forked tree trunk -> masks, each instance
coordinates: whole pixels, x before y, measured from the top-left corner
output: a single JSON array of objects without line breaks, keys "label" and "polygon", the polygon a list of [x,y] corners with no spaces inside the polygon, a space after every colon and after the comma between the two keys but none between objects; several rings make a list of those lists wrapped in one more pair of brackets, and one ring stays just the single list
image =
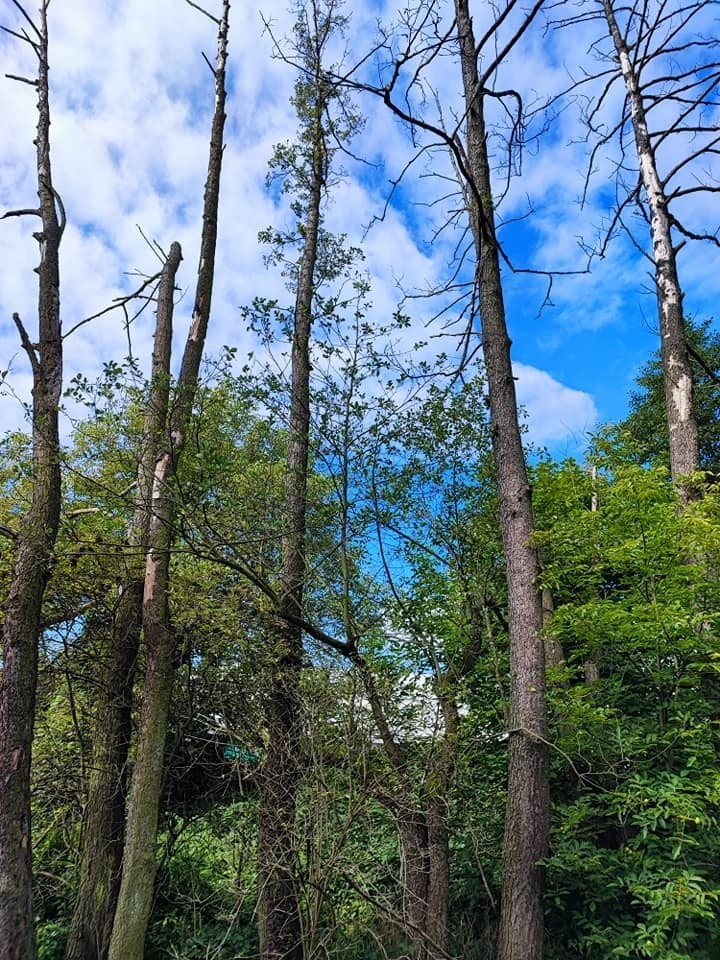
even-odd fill
[{"label": "forked tree trunk", "polygon": [[[602,0],[603,9],[618,58],[630,105],[634,136],[641,177],[649,208],[661,341],[661,355],[668,429],[671,473],[676,481],[699,469],[698,433],[693,401],[693,374],[688,353],[683,320],[682,293],[678,277],[676,252],[672,239],[672,225],[666,193],[657,168],[655,153],[649,134],[644,98],[630,50],[616,20],[613,0]],[[680,494],[686,501],[694,496],[691,485],[680,485]]]},{"label": "forked tree trunk", "polygon": [[96,714],[91,771],[83,827],[83,847],[79,886],[65,953],[66,960],[104,960],[108,951],[119,887],[124,837],[126,801],[126,773],[131,731],[131,713],[135,672],[142,623],[143,577],[150,522],[153,472],[168,416],[173,303],[176,275],[180,262],[180,249],[175,245],[163,268],[158,293],[157,317],[148,403],[144,420],[141,459],[138,469],[136,505],[128,536],[129,553],[125,580],[121,586],[113,618],[112,631],[104,665]]},{"label": "forked tree trunk", "polygon": [[41,4],[39,26],[28,35],[38,58],[37,170],[39,209],[13,212],[5,216],[25,212],[40,217],[42,226],[36,235],[40,246],[37,346],[32,343],[17,314],[14,318],[33,369],[33,478],[31,505],[18,533],[15,565],[4,612],[0,690],[0,956],[5,960],[33,960],[35,953],[32,883],[30,805],[30,769],[35,707],[42,600],[51,570],[52,556],[60,518],[61,490],[59,455],[58,412],[62,380],[62,348],[59,300],[59,250],[64,224],[61,204],[52,184],[49,133],[47,1]]},{"label": "forked tree trunk", "polygon": [[476,279],[488,391],[493,449],[500,505],[500,518],[506,564],[511,681],[510,689],[508,793],[503,854],[503,893],[498,948],[498,960],[541,960],[543,945],[544,860],[548,848],[549,810],[546,702],[541,600],[539,590],[539,558],[532,542],[533,512],[519,425],[492,204],[492,188],[484,115],[484,93],[479,80],[476,47],[467,0],[455,0],[455,6],[465,101],[466,151],[470,180],[465,191],[476,251]]},{"label": "forked tree trunk", "polygon": [[143,960],[145,937],[151,910],[156,869],[156,843],[169,708],[174,678],[175,642],[170,628],[168,607],[172,532],[175,510],[175,475],[185,442],[210,315],[217,234],[217,221],[225,116],[227,48],[230,0],[224,0],[218,27],[218,48],[215,70],[215,103],[203,213],[203,226],[194,310],[182,361],[164,449],[155,465],[143,602],[143,632],[147,653],[147,661],[136,760],[131,783],[120,889],[108,956],[110,960]]}]

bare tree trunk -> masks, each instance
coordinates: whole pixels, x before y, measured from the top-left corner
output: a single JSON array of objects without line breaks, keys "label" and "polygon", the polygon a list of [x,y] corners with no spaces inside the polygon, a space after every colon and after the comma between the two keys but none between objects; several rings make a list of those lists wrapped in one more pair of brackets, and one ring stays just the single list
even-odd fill
[{"label": "bare tree trunk", "polygon": [[142,623],[143,573],[151,514],[153,472],[167,420],[169,400],[173,302],[176,274],[180,264],[179,247],[165,263],[160,280],[150,390],[143,431],[141,459],[138,469],[136,506],[128,537],[131,552],[125,581],[121,586],[113,620],[112,633],[104,664],[95,724],[91,772],[83,829],[83,850],[78,891],[65,953],[66,960],[104,960],[108,951],[119,887],[125,825],[126,771],[131,731],[131,713],[135,672]]},{"label": "bare tree trunk", "polygon": [[[146,562],[142,598],[142,627],[147,650],[147,662],[137,755],[133,776],[123,859],[122,877],[109,947],[109,955],[128,960],[143,957],[145,933],[151,906],[155,872],[155,842],[164,759],[165,731],[173,676],[172,667],[173,646],[167,616],[167,600],[169,584],[169,558],[172,535],[173,500],[170,485],[173,464],[171,450],[167,448],[156,460],[152,491],[152,509],[147,537],[149,547]],[[164,302],[163,328],[165,336],[171,339],[174,279],[182,258],[179,244],[173,242],[165,269],[170,295]]]},{"label": "bare tree trunk", "polygon": [[[194,311],[181,365],[165,450],[158,458],[155,466],[152,513],[148,538],[149,548],[145,572],[143,604],[143,632],[147,650],[147,663],[136,761],[131,784],[121,882],[108,956],[110,960],[142,960],[146,931],[151,909],[156,865],[155,852],[169,707],[174,677],[175,644],[169,624],[168,602],[172,532],[175,509],[173,481],[184,445],[192,408],[211,306],[217,233],[217,219],[225,117],[227,46],[230,0],[224,0],[222,14],[218,22],[218,48],[215,71],[215,104],[203,214],[203,226]],[[171,256],[180,257],[179,245],[174,244]]]},{"label": "bare tree trunk", "polygon": [[40,246],[38,313],[39,336],[37,345],[33,345],[18,315],[13,315],[33,371],[33,483],[31,504],[20,529],[12,581],[5,606],[2,642],[3,658],[0,686],[0,955],[6,960],[32,960],[36,952],[33,916],[30,808],[30,771],[35,705],[42,601],[51,569],[52,554],[59,524],[61,499],[58,416],[62,379],[62,350],[59,291],[59,248],[64,226],[64,216],[59,197],[53,188],[50,163],[47,2],[41,4],[39,24],[27,35],[39,61],[36,85],[38,93],[37,166],[39,209],[32,211],[12,211],[7,216],[29,213],[40,217],[43,226],[36,235]]},{"label": "bare tree trunk", "polygon": [[310,360],[309,349],[320,224],[320,209],[325,183],[327,160],[321,117],[322,106],[318,105],[312,127],[313,147],[304,233],[305,240],[300,262],[295,305],[291,364],[290,409],[285,500],[286,532],[283,539],[283,563],[279,584],[279,596],[273,640],[275,649],[268,713],[269,749],[262,769],[259,818],[260,946],[262,960],[301,960],[304,954],[299,908],[295,884],[296,856],[294,834],[296,798],[300,775],[297,757],[299,741],[299,679],[303,648],[301,628],[295,624],[302,615],[306,568],[306,521],[310,412]]},{"label": "bare tree trunk", "polygon": [[478,72],[476,47],[467,0],[455,0],[455,6],[466,109],[467,155],[470,177],[466,192],[477,257],[476,276],[492,432],[492,440],[500,504],[500,517],[507,572],[511,671],[508,794],[503,855],[503,893],[498,949],[498,960],[538,960],[542,957],[543,931],[544,867],[540,864],[547,854],[549,823],[546,698],[538,554],[532,543],[533,523],[532,504],[519,427],[492,204],[492,190],[484,115],[484,95]]},{"label": "bare tree trunk", "polygon": [[[649,211],[661,338],[661,355],[668,427],[671,473],[675,481],[699,469],[698,433],[693,401],[693,375],[688,353],[683,322],[682,293],[678,277],[676,252],[672,240],[672,223],[663,182],[659,175],[647,123],[645,105],[639,77],[625,39],[618,25],[612,0],[602,0],[603,9],[619,61],[630,104],[634,135],[642,182],[646,194]],[[688,485],[682,485],[681,494],[686,500],[694,496]]]}]

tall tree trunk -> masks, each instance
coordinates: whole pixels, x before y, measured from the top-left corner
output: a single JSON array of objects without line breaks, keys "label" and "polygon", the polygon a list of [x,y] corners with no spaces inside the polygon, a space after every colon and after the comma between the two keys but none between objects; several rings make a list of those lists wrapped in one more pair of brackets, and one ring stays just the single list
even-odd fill
[{"label": "tall tree trunk", "polygon": [[[225,118],[227,46],[230,2],[225,0],[218,24],[218,47],[215,70],[215,104],[204,203],[200,257],[193,315],[183,357],[164,451],[156,460],[143,599],[143,634],[148,653],[136,759],[130,790],[121,882],[108,956],[110,960],[142,960],[147,926],[151,909],[156,866],[155,852],[169,707],[174,677],[175,644],[169,624],[168,603],[172,530],[175,510],[173,482],[185,442],[210,315],[217,234],[217,220]],[[174,255],[180,256],[179,245],[173,244]]]},{"label": "tall tree trunk", "polygon": [[91,771],[83,828],[83,848],[78,891],[65,953],[66,960],[104,960],[108,951],[119,887],[125,825],[126,773],[131,731],[131,713],[135,672],[142,623],[143,577],[150,521],[153,473],[167,420],[169,400],[173,302],[176,275],[180,262],[180,249],[176,246],[164,266],[158,291],[157,317],[149,395],[144,422],[141,457],[138,469],[136,505],[128,536],[130,552],[125,580],[121,587],[114,614],[111,637],[105,660],[96,713]]},{"label": "tall tree trunk", "polygon": [[[672,224],[665,190],[657,168],[656,159],[649,133],[644,100],[638,73],[626,41],[616,20],[613,0],[602,0],[603,9],[618,58],[630,105],[634,135],[642,182],[648,202],[661,338],[661,354],[668,428],[671,474],[675,481],[699,469],[698,433],[693,401],[693,375],[688,353],[683,321],[682,292],[678,277],[676,252],[672,240]],[[680,492],[685,500],[693,497],[691,486],[681,485]]]},{"label": "tall tree trunk", "polygon": [[322,126],[322,105],[317,105],[312,124],[313,147],[304,231],[305,240],[299,266],[294,315],[291,367],[290,408],[285,499],[286,531],[283,540],[283,560],[273,641],[275,648],[268,712],[269,748],[262,768],[259,817],[260,948],[262,960],[300,960],[304,955],[299,907],[295,884],[296,858],[294,831],[297,792],[300,776],[298,761],[299,729],[299,679],[303,649],[301,628],[295,624],[302,613],[306,571],[306,523],[310,412],[310,358],[309,349],[320,224],[320,211],[325,182],[327,159]]},{"label": "tall tree trunk", "polygon": [[59,456],[58,410],[62,380],[62,350],[59,290],[59,249],[64,226],[64,216],[58,195],[53,188],[50,163],[47,4],[44,0],[31,42],[39,59],[38,77],[37,172],[39,209],[29,212],[41,218],[41,231],[35,235],[40,245],[38,312],[38,345],[33,345],[18,315],[13,315],[33,371],[33,481],[31,505],[20,529],[12,581],[6,602],[2,637],[3,655],[0,689],[0,953],[4,960],[31,960],[36,955],[33,917],[30,806],[30,771],[35,705],[42,601],[51,569],[52,555],[60,519],[61,487]]},{"label": "tall tree trunk", "polygon": [[498,949],[498,960],[538,960],[542,957],[543,933],[544,867],[540,864],[547,854],[549,823],[548,766],[546,744],[547,728],[541,598],[539,591],[539,558],[532,543],[533,523],[531,496],[522,446],[503,297],[492,201],[492,189],[484,115],[484,93],[479,80],[476,47],[467,0],[455,0],[455,4],[466,110],[467,155],[470,177],[466,192],[477,257],[476,278],[489,400],[493,450],[500,503],[500,517],[506,564],[508,592],[511,682],[510,686],[508,796],[503,854],[503,890]]},{"label": "tall tree trunk", "polygon": [[156,867],[155,847],[164,761],[168,713],[173,681],[173,645],[168,616],[169,562],[172,537],[173,498],[170,483],[172,476],[172,452],[168,448],[157,461],[153,494],[153,515],[149,534],[150,546],[146,564],[142,618],[147,661],[137,753],[131,784],[121,884],[108,955],[115,960],[142,960],[146,930],[151,908]]}]

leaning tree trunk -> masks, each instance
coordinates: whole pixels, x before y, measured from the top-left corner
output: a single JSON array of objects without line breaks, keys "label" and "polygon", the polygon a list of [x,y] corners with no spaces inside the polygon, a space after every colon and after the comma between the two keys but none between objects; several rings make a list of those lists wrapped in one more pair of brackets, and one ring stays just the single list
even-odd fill
[{"label": "leaning tree trunk", "polygon": [[147,660],[136,760],[130,790],[121,882],[108,956],[110,960],[142,960],[147,926],[151,911],[156,865],[155,851],[170,701],[174,677],[175,644],[169,621],[168,603],[174,503],[174,480],[189,425],[210,313],[213,284],[217,233],[217,220],[225,118],[227,46],[230,0],[224,0],[222,14],[218,21],[218,48],[215,71],[215,104],[204,202],[201,247],[193,317],[183,356],[165,448],[156,461],[153,485],[152,508],[145,573],[142,620]]},{"label": "leaning tree trunk", "polygon": [[508,590],[511,685],[510,690],[508,794],[503,853],[503,893],[498,948],[498,960],[541,960],[543,945],[544,860],[548,850],[549,808],[545,679],[538,553],[532,543],[533,521],[531,497],[519,427],[492,204],[492,189],[484,115],[484,93],[479,80],[476,48],[467,0],[455,0],[455,6],[466,110],[468,180],[466,194],[477,257],[476,276],[497,483]]},{"label": "leaning tree trunk", "polygon": [[40,247],[38,314],[39,335],[37,344],[32,344],[17,314],[13,316],[32,366],[33,380],[33,480],[31,505],[18,533],[16,562],[4,612],[0,692],[0,954],[4,960],[31,960],[36,955],[33,917],[30,809],[30,771],[38,664],[38,643],[41,632],[41,607],[52,564],[52,555],[60,519],[61,487],[59,456],[58,408],[62,381],[62,347],[59,302],[59,248],[64,225],[62,206],[52,184],[49,131],[47,0],[40,8],[40,23],[31,41],[39,60],[38,78],[37,170],[39,209],[31,211],[13,211],[5,216],[27,213],[41,217],[41,231],[36,234]]},{"label": "leaning tree trunk", "polygon": [[[668,199],[657,168],[655,154],[649,134],[644,100],[638,73],[616,19],[612,0],[602,0],[603,9],[618,58],[630,105],[634,135],[642,182],[646,194],[649,211],[661,339],[661,355],[668,429],[671,472],[673,479],[677,480],[699,470],[698,433],[693,401],[693,375],[688,353],[683,320],[682,293],[678,277],[676,252],[672,240],[672,223],[668,208]],[[681,496],[686,500],[693,497],[692,487],[686,484],[680,487]]]},{"label": "leaning tree trunk", "polygon": [[180,249],[176,246],[164,265],[158,290],[157,317],[148,403],[144,420],[141,459],[138,467],[136,505],[128,536],[129,553],[125,578],[121,586],[114,613],[111,637],[104,664],[96,714],[91,771],[83,827],[83,845],[79,886],[65,952],[65,960],[104,960],[108,951],[119,887],[125,825],[126,773],[131,731],[131,715],[134,679],[142,624],[143,576],[150,522],[153,472],[168,415],[173,302],[176,275],[180,262]]}]

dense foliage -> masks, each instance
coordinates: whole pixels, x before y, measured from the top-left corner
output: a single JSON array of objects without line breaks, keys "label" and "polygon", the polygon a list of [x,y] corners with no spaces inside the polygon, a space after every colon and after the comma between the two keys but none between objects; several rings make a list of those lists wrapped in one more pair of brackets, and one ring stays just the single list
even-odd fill
[{"label": "dense foliage", "polygon": [[[720,662],[717,645],[720,496],[715,485],[680,515],[665,467],[638,466],[628,449],[599,438],[593,453],[595,468],[540,458],[533,479],[544,579],[556,608],[547,628],[565,658],[551,673],[553,835],[548,870],[548,957],[708,959],[717,955],[718,865]],[[420,807],[437,786],[447,742],[438,704],[450,693],[461,711],[450,780],[445,783],[451,851],[450,908],[453,953],[485,958],[496,921],[504,782],[507,661],[502,564],[493,487],[478,412],[477,383],[430,393],[399,414],[353,483],[372,473],[375,492],[357,509],[353,583],[357,616],[364,611],[363,591],[375,605],[363,648],[397,743],[407,759],[408,786]],[[275,449],[282,438],[249,404],[250,385],[222,377],[203,390],[181,489],[185,502],[172,596],[172,625],[182,639],[168,753],[156,903],[148,946],[148,957],[251,957],[257,949],[253,911],[257,893],[255,868],[256,772],[264,752],[263,709],[267,601],[226,561],[239,554],[260,573],[274,568],[273,517],[282,494]],[[75,884],[98,663],[111,614],[112,580],[120,575],[128,502],[116,494],[130,484],[141,387],[128,390],[124,372],[107,371],[66,452],[66,510],[46,610],[61,622],[48,628],[43,653],[34,765],[37,899],[41,958],[61,958]],[[403,871],[389,785],[395,775],[376,730],[359,671],[321,645],[308,655],[303,682],[302,797],[296,825],[304,928],[314,956],[404,956],[406,947],[396,922],[401,912]],[[313,476],[313,607],[329,630],[336,621],[341,584],[332,574],[334,477],[327,457],[315,461]],[[23,494],[22,439],[14,435],[3,443],[3,514],[9,523]]]}]

